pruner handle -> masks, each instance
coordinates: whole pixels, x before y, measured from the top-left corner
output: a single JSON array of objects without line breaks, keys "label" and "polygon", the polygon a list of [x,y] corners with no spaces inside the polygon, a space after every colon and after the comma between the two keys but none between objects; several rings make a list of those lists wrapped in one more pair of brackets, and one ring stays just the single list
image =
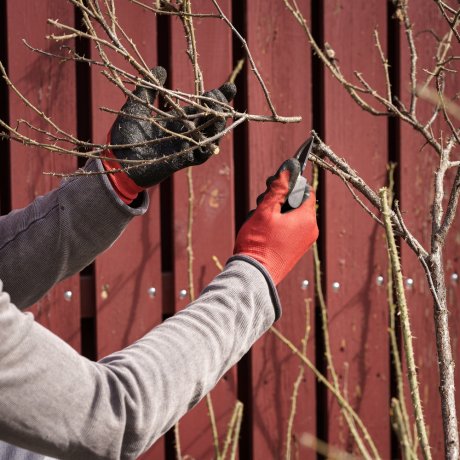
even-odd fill
[{"label": "pruner handle", "polygon": [[309,196],[309,186],[307,180],[303,176],[303,172],[306,166],[308,158],[315,144],[315,137],[310,137],[301,145],[294,156],[294,157],[299,163],[300,167],[300,171],[295,184],[287,198],[281,209],[282,213],[288,212],[299,207]]},{"label": "pruner handle", "polygon": [[[288,196],[286,200],[281,209],[281,213],[285,213],[294,209],[298,208],[309,196],[309,186],[307,181],[305,177],[299,174],[293,189]],[[306,186],[308,189],[307,193],[305,193]]]}]

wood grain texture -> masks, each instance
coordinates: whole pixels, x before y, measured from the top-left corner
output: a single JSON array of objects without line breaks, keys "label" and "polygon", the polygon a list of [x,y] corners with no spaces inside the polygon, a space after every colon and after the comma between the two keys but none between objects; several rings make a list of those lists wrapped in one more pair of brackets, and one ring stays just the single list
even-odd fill
[{"label": "wood grain texture", "polygon": [[[433,311],[433,302],[424,273],[418,260],[406,245],[401,245],[403,274],[407,278],[413,278],[414,286],[406,291],[410,311],[414,342],[415,355],[420,385],[420,390],[433,458],[440,458],[444,457],[443,432],[441,418],[441,405],[438,387],[439,381]],[[431,207],[434,195],[434,174],[438,165],[438,156],[431,148],[425,145],[424,139],[409,126],[402,124],[400,141],[401,159],[401,206],[408,227],[428,251],[431,243]],[[409,12],[414,28],[415,43],[418,55],[417,74],[419,84],[423,84],[427,76],[425,69],[432,69],[435,63],[434,58],[437,47],[436,34],[441,37],[448,30],[436,6],[417,0],[410,4]],[[450,281],[451,273],[458,273],[460,249],[460,224],[457,217],[448,239],[444,256],[448,294],[447,295],[450,327],[454,355],[454,359],[459,357],[458,328],[460,324],[460,316],[457,310],[459,292],[458,284]],[[409,52],[403,29],[400,37],[401,47],[400,78],[401,98],[406,104],[409,98]],[[433,104],[419,99],[416,116],[425,123],[433,112]],[[446,74],[446,93],[451,97],[458,89],[460,81],[457,74]],[[446,127],[441,116],[432,128],[437,135]],[[452,170],[447,177],[446,184],[452,184]],[[456,374],[458,380],[459,372],[457,367]],[[457,405],[460,400],[457,394]]]},{"label": "wood grain texture", "polygon": [[[251,123],[221,141],[220,154],[193,170],[194,206],[193,218],[194,282],[196,297],[219,271],[211,256],[224,264],[232,252],[235,235],[235,211],[254,208],[256,198],[265,188],[265,182],[308,136],[312,126],[312,93],[325,93],[314,115],[324,120],[324,140],[376,189],[385,184],[391,145],[399,152],[399,195],[407,226],[426,248],[430,243],[430,207],[433,197],[433,175],[438,157],[411,128],[401,124],[399,138],[389,138],[388,120],[364,113],[326,72],[321,83],[311,70],[311,52],[301,28],[280,1],[251,0],[232,9],[245,17],[233,18],[239,23],[280,115],[302,115],[303,121],[296,125]],[[382,458],[391,458],[389,404],[391,387],[386,289],[376,283],[377,276],[388,274],[383,230],[373,223],[338,179],[326,173],[319,208],[322,221],[323,270],[330,323],[331,348],[341,384],[375,440]],[[175,174],[172,183],[172,272],[164,273],[165,286],[172,290],[173,307],[164,300],[170,296],[162,291],[159,188],[152,188],[149,213],[133,220],[119,240],[95,261],[95,296],[80,313],[80,279],[77,275],[59,284],[32,308],[39,321],[80,351],[80,315],[91,319],[93,300],[96,305],[97,356],[102,357],[135,341],[162,320],[162,313],[172,313],[187,307],[190,297],[180,298],[179,290],[189,290],[187,244],[189,190],[185,171]],[[239,390],[248,396],[243,414],[248,422],[240,459],[284,458],[292,391],[301,363],[269,332],[250,351],[250,368],[231,369],[212,393],[220,440],[224,437]],[[0,43],[0,57],[8,55],[9,75],[22,91],[57,122],[75,134],[77,127],[76,84],[82,90],[72,63],[63,64],[29,52],[22,43],[23,38],[36,47],[57,51],[56,45],[44,38],[51,30],[45,21],[50,17],[72,25],[75,13],[69,2],[46,0],[5,0],[7,39]],[[360,70],[371,85],[384,92],[383,68],[373,41],[373,30],[377,27],[384,49],[388,38],[387,2],[324,2],[321,9],[309,0],[297,0],[308,21],[311,9],[323,12],[321,27],[342,71],[353,80],[353,70]],[[407,289],[422,398],[434,458],[442,458],[444,453],[432,301],[422,269],[407,245],[401,244],[403,275],[414,280],[412,289]],[[130,2],[116,1],[118,18],[151,67],[158,63],[157,49],[167,48],[169,87],[193,92],[193,71],[188,59],[182,26],[177,18],[169,18],[171,35],[157,37],[157,18]],[[316,434],[325,424],[329,444],[357,453],[336,402],[330,395],[322,408],[313,375],[307,370],[301,383],[293,431],[293,458],[316,459],[316,453],[300,445],[303,433]],[[1,187],[3,201],[11,194],[12,208],[21,207],[59,184],[42,171],[74,171],[76,160],[11,144],[11,160],[1,177],[10,177],[11,191]],[[309,302],[311,327],[307,355],[315,361],[316,343],[312,254],[308,254],[279,287],[284,316],[275,326],[299,347],[305,328],[305,301]],[[199,59],[207,89],[219,87],[232,71],[232,35],[222,20],[195,19]],[[409,7],[418,49],[418,78],[424,80],[437,44],[431,30],[439,35],[446,29],[434,2],[412,0]],[[100,106],[118,110],[126,99],[93,66],[87,91],[94,142],[103,142],[116,116],[99,111]],[[451,274],[460,273],[460,223],[457,215],[445,252],[448,309],[455,360],[460,357],[459,281],[454,281]],[[203,402],[180,421],[182,454],[198,459],[214,458],[207,404]],[[238,109],[261,114],[270,114],[262,90],[246,62],[244,77],[245,106]],[[401,100],[408,100],[408,54],[404,31],[400,30],[397,68]],[[10,94],[7,108],[0,107],[0,114],[7,113],[12,124],[22,117],[43,126],[41,120]],[[164,459],[175,448],[161,439],[141,459]],[[192,0],[193,12],[213,12],[211,1]],[[459,88],[459,76],[449,73],[446,78],[449,96]],[[416,113],[425,121],[434,107],[421,100]],[[232,0],[219,0],[223,9],[231,18]],[[235,188],[245,190],[239,195],[250,201],[235,203]],[[90,283],[86,295],[93,296],[91,272],[83,280]],[[74,293],[70,302],[63,300],[67,289]],[[120,58],[109,53],[116,63],[129,68]],[[148,288],[156,287],[156,297],[150,298]],[[303,280],[310,281],[308,289],[301,290]],[[334,281],[340,283],[339,291],[331,288]],[[234,158],[242,168],[235,172]],[[460,379],[460,366],[456,366],[456,378]]]},{"label": "wood grain texture", "polygon": [[[348,395],[349,401],[364,421],[383,458],[390,458],[390,445],[389,399],[390,395],[389,345],[387,328],[388,320],[385,285],[378,286],[375,279],[380,275],[387,279],[387,261],[383,229],[376,224],[353,199],[344,184],[337,177],[326,174],[325,183],[325,202],[321,203],[325,214],[325,233],[326,257],[324,261],[326,292],[330,325],[331,350],[341,387]],[[356,105],[341,85],[326,72],[324,109],[326,141],[339,156],[345,157],[351,166],[376,190],[386,184],[388,144],[387,135],[387,119],[370,116]],[[324,39],[335,52],[335,56],[342,71],[349,79],[354,80],[353,71],[362,71],[365,78],[373,87],[385,94],[384,71],[373,39],[373,30],[377,27],[383,47],[386,43],[386,4],[362,1],[354,2],[353,7],[347,2],[339,1],[325,7],[324,20]],[[357,453],[348,428],[334,397],[330,396],[328,410],[328,440],[330,444]],[[333,282],[339,283],[339,289],[332,289]]]},{"label": "wood grain texture", "polygon": [[[247,154],[249,173],[249,206],[253,208],[258,195],[264,191],[266,179],[275,173],[283,161],[294,155],[298,147],[309,135],[311,127],[311,75],[310,56],[306,40],[301,29],[285,8],[282,2],[251,1],[246,4],[247,39],[255,61],[267,85],[277,111],[282,115],[302,115],[302,123],[295,125],[266,124],[256,123],[249,125]],[[294,357],[289,349],[271,334],[266,334],[252,349],[252,425],[253,458],[284,458],[292,392],[299,370],[299,360]],[[284,314],[275,326],[299,347],[305,331],[305,300],[309,301],[311,331],[307,348],[310,359],[314,360],[314,321],[312,257],[310,252],[278,287]],[[316,434],[316,422],[315,381],[313,375],[307,371],[300,385],[297,409],[292,432],[293,454],[303,458],[314,458],[316,454],[298,443],[303,433]],[[252,72],[246,66],[248,91],[248,112],[268,114],[269,109],[261,89]],[[299,5],[308,20],[310,7],[310,1],[299,1]],[[300,289],[304,279],[311,281],[308,290]],[[312,169],[308,165],[306,173],[309,177]]]},{"label": "wood grain texture", "polygon": [[[149,191],[150,205],[148,212],[144,216],[134,218],[125,231],[112,247],[98,257],[95,263],[96,285],[96,322],[97,356],[101,358],[132,343],[161,322],[162,316],[161,262],[159,188],[155,187]],[[152,67],[156,65],[156,19],[154,15],[129,2],[117,2],[117,18],[127,34],[133,39],[144,59]],[[111,126],[115,119],[114,115],[101,112],[100,107],[108,107],[112,109],[119,110],[125,101],[124,95],[99,73],[99,69],[93,68],[91,77],[92,109],[92,131],[95,142],[104,143]],[[161,438],[143,458],[148,459],[162,459],[164,454],[164,442]],[[120,57],[109,53],[114,62],[122,68],[133,70]],[[149,297],[149,287],[156,287],[156,294],[154,298]]]},{"label": "wood grain texture", "polygon": [[[192,243],[193,247],[193,281],[196,297],[220,271],[213,260],[215,255],[224,266],[233,251],[234,236],[233,165],[233,144],[232,135],[227,135],[220,143],[220,153],[209,159],[205,164],[192,168],[194,202],[193,211]],[[231,32],[221,20],[196,18],[194,22],[199,53],[199,62],[203,75],[205,90],[217,88],[226,81],[232,70],[232,49]],[[189,188],[186,169],[175,174],[173,179],[174,285],[175,312],[185,308],[190,301],[187,244],[189,197]],[[213,442],[206,400],[202,402],[180,421],[182,455],[190,455],[194,458],[214,458]],[[182,24],[177,17],[172,19],[171,67],[171,87],[194,93],[194,78],[193,69],[186,53],[186,45]],[[232,368],[224,377],[211,394],[221,446],[226,433],[228,424],[236,401],[237,381],[236,368]],[[196,0],[192,2],[193,12],[215,12],[210,1]],[[231,0],[225,0],[218,3],[231,18]],[[188,295],[183,299],[178,294],[184,288]]]},{"label": "wood grain texture", "polygon": [[[73,9],[67,4],[50,1],[29,0],[14,1],[8,0],[7,5],[9,73],[10,77],[22,93],[40,109],[57,122],[66,130],[76,133],[75,68],[72,63],[63,64],[32,52],[25,47],[23,39],[37,48],[48,50],[57,51],[57,46],[44,37],[52,31],[46,23],[48,18],[58,18],[73,23]],[[26,206],[38,196],[46,193],[58,185],[59,181],[43,174],[46,171],[71,172],[76,168],[76,159],[54,155],[46,151],[28,148],[12,141],[10,166],[11,182],[11,202],[13,209]],[[37,320],[79,350],[80,346],[80,321],[79,280],[78,275],[63,281],[39,300],[32,310]],[[9,118],[14,127],[17,120],[23,118],[42,128],[47,127],[38,115],[29,109],[14,95],[10,93],[9,106]],[[64,300],[64,293],[67,289],[73,293],[71,301]]]},{"label": "wood grain texture", "polygon": [[[161,318],[161,281],[158,188],[150,190],[151,199],[149,211],[145,216],[133,219],[119,240],[107,251],[96,260],[96,276],[98,356],[102,357],[131,343],[152,328]],[[125,101],[124,95],[99,73],[98,68],[92,71],[92,113],[94,140],[103,143],[116,116],[99,111],[101,106],[119,110]],[[119,3],[117,15],[126,32],[133,38],[147,62],[155,65],[156,51],[155,17],[138,7],[126,3]],[[147,295],[150,286],[157,288],[157,295],[152,299]],[[127,68],[126,64],[117,56],[111,56],[118,65]]]}]

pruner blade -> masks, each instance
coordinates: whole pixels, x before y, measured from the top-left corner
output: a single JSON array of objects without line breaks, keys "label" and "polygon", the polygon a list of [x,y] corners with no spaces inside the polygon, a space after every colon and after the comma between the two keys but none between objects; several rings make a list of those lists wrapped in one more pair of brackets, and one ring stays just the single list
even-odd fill
[{"label": "pruner blade", "polygon": [[302,204],[306,197],[305,194],[305,189],[307,186],[307,180],[302,176],[308,161],[308,157],[314,146],[314,137],[309,137],[299,148],[294,156],[299,161],[300,167],[300,172],[293,189],[287,199],[282,208],[282,212],[286,212],[290,210],[298,208]]},{"label": "pruner blade", "polygon": [[314,137],[311,137],[305,141],[299,148],[294,157],[299,161],[301,168],[301,174],[304,171],[308,161],[308,158],[314,146]]}]

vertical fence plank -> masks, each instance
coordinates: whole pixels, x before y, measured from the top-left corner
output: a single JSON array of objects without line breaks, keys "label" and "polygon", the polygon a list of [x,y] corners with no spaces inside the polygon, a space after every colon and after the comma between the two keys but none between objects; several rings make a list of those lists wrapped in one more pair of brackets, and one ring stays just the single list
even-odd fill
[{"label": "vertical fence plank", "polygon": [[[250,1],[246,6],[247,39],[256,63],[267,85],[276,108],[281,115],[302,115],[302,123],[295,125],[268,124],[254,123],[249,125],[247,158],[249,170],[249,206],[254,208],[257,196],[265,190],[265,180],[274,174],[283,161],[292,156],[301,143],[308,137],[311,127],[311,71],[309,47],[301,28],[285,8],[282,2]],[[250,392],[252,399],[252,458],[284,458],[293,387],[298,375],[300,362],[284,344],[271,334],[267,334],[252,348],[252,387]],[[299,348],[305,332],[306,301],[308,303],[311,329],[307,347],[309,358],[314,361],[314,316],[311,252],[296,267],[279,287],[279,292],[283,309],[282,318],[275,325]],[[292,455],[297,455],[301,458],[315,458],[315,453],[308,450],[298,442],[303,433],[316,434],[315,411],[315,379],[307,369],[300,385],[292,434]],[[269,108],[259,85],[247,62],[248,96],[248,112],[269,114]],[[310,1],[299,1],[305,18],[309,19]],[[310,280],[307,291],[301,288],[303,280]]]},{"label": "vertical fence plank", "polygon": [[[149,212],[141,218],[134,219],[118,241],[106,252],[97,259],[96,266],[97,286],[96,290],[97,302],[97,324],[98,356],[103,356],[133,342],[161,320],[161,290],[158,187],[150,191],[151,200]],[[136,6],[125,3],[118,3],[117,17],[128,35],[132,37],[140,51],[153,66],[156,58],[155,54],[156,46],[155,19],[153,15]],[[107,107],[118,111],[125,101],[125,96],[101,75],[98,69],[94,69],[92,75],[92,113],[94,141],[104,143],[106,136],[116,116],[99,111],[100,107]],[[152,286],[156,288],[157,294],[155,298],[150,298],[148,288]],[[114,61],[123,67],[127,67],[120,58],[112,56]]]},{"label": "vertical fence plank", "polygon": [[[138,339],[161,321],[162,315],[160,227],[159,187],[154,187],[150,192],[150,208],[145,216],[134,218],[123,234],[111,248],[97,258],[95,267],[96,279],[96,316],[97,354],[99,358],[124,347]],[[153,67],[156,63],[156,20],[154,15],[129,2],[116,2],[116,14],[119,22],[129,37],[131,37],[147,63]],[[95,142],[104,143],[108,132],[116,116],[99,111],[101,106],[119,111],[125,100],[125,96],[100,74],[100,69],[93,68],[91,77],[92,91],[92,130]],[[164,451],[163,439],[156,443],[143,458],[162,459]],[[121,57],[109,54],[115,63],[123,68],[129,69],[127,63],[122,61]],[[148,291],[151,286],[157,289],[155,297],[151,298]],[[121,39],[129,50],[125,39]],[[97,53],[94,48],[91,53]]]},{"label": "vertical fence plank", "polygon": [[[419,261],[409,248],[404,243],[401,247],[403,267],[406,282],[410,277],[413,281],[412,288],[406,290],[414,339],[415,358],[418,370],[420,390],[433,458],[440,458],[444,456],[444,447],[439,390],[439,376],[433,313],[433,302],[425,276]],[[401,207],[404,213],[406,225],[428,251],[431,244],[431,207],[434,195],[434,172],[437,168],[439,157],[431,147],[425,145],[425,139],[408,125],[402,124],[400,141],[401,159]],[[436,52],[438,45],[436,36],[440,38],[449,30],[436,5],[427,4],[422,1],[416,0],[410,4],[409,13],[414,27],[413,31],[418,54],[417,73],[419,84],[423,84],[428,75],[426,70],[434,70]],[[459,244],[458,236],[460,225],[457,218],[451,231],[444,254],[447,281],[450,331],[454,350],[454,359],[459,356],[458,345],[458,326],[460,322],[460,315],[456,309],[458,296],[458,284],[450,282],[450,274],[458,272]],[[407,104],[410,96],[409,91],[410,57],[404,30],[400,31],[400,84],[402,101]],[[417,117],[425,124],[435,110],[433,104],[420,99],[417,108]],[[447,73],[446,78],[446,91],[449,97],[453,96],[458,89],[460,80],[457,74]],[[432,130],[437,134],[442,130],[449,132],[440,115]],[[452,169],[446,182],[452,184]],[[435,85],[433,81],[430,86],[435,92]],[[454,44],[455,49],[458,55],[458,44]],[[456,374],[458,382],[459,372],[457,365]],[[457,393],[457,405],[460,402]],[[446,193],[451,189],[446,186]]]},{"label": "vertical fence plank", "polygon": [[[390,384],[386,289],[376,283],[377,275],[387,276],[383,233],[351,198],[337,178],[326,175],[324,203],[320,203],[324,217],[325,259],[323,265],[330,324],[331,348],[340,382],[376,442],[383,459],[391,457],[389,414]],[[301,29],[280,2],[245,1],[248,42],[280,115],[303,115],[301,125],[249,124],[247,153],[250,205],[265,187],[265,181],[307,136],[311,125],[311,85],[310,51]],[[161,321],[162,308],[159,189],[150,190],[151,201],[149,214],[133,221],[118,242],[95,262],[97,350],[99,358],[132,342]],[[29,98],[70,132],[76,132],[75,70],[73,63],[63,64],[31,53],[22,43],[23,37],[34,46],[56,51],[55,45],[44,38],[50,31],[45,20],[54,17],[72,25],[74,12],[70,3],[47,0],[6,0],[7,44],[10,77]],[[298,375],[299,361],[270,333],[256,344],[251,353],[250,397],[244,415],[251,418],[251,452],[241,452],[249,458],[283,458],[293,385]],[[229,135],[221,142],[221,154],[193,171],[194,206],[193,231],[195,296],[219,273],[212,258],[215,254],[223,264],[231,253],[234,240],[233,139]],[[365,114],[328,74],[325,78],[324,120],[326,141],[375,188],[385,184],[388,156],[387,121]],[[330,44],[344,73],[351,77],[353,70],[363,70],[364,77],[379,90],[384,91],[383,69],[373,42],[372,30],[377,26],[384,49],[387,41],[386,2],[376,3],[359,0],[352,7],[341,1],[324,8],[324,41]],[[415,280],[412,288],[407,290],[424,411],[435,459],[444,454],[432,302],[420,264],[405,244],[401,247],[404,275]],[[422,137],[403,124],[399,140],[401,202],[407,225],[427,248],[431,229],[429,223],[436,155],[425,148]],[[75,159],[55,156],[12,143],[10,167],[12,208],[21,207],[57,185],[57,180],[42,175],[43,171],[73,171],[77,165]],[[304,332],[306,300],[309,305],[311,329],[307,356],[315,358],[312,265],[308,255],[279,287],[284,316],[276,326],[299,347]],[[56,287],[32,308],[38,320],[80,350],[80,297],[79,276],[73,276]],[[231,33],[220,20],[195,18],[199,56],[207,90],[220,85],[232,71]],[[173,178],[174,282],[175,312],[185,307],[191,299],[178,297],[180,289],[189,290],[187,244],[189,190],[185,171]],[[432,30],[438,35],[447,29],[435,6],[414,0],[410,9],[419,53],[418,76],[423,79],[423,70],[431,67],[436,44]],[[127,2],[117,2],[117,17],[152,66],[156,64],[156,21],[153,15]],[[302,433],[317,433],[315,379],[307,370],[300,387],[292,439],[295,456],[312,459],[316,454],[301,445]],[[91,73],[91,118],[95,142],[102,142],[115,117],[99,111],[100,106],[119,110],[125,99],[95,68]],[[203,402],[180,422],[183,453],[198,459],[214,456],[207,406]],[[455,358],[460,356],[458,300],[460,283],[450,277],[459,271],[460,222],[457,218],[445,251],[448,305]],[[171,87],[192,92],[193,73],[186,54],[181,22],[172,18]],[[233,368],[212,393],[220,441],[224,436],[237,393],[237,372]],[[328,398],[328,443],[351,451],[351,436],[333,398]],[[264,96],[253,74],[247,69],[248,110],[252,113],[269,113]],[[399,57],[401,99],[407,101],[409,66],[405,35],[401,30]],[[23,117],[39,124],[40,119],[25,108],[15,96],[10,96],[8,109],[11,122]],[[158,441],[143,459],[163,459],[164,440]],[[417,111],[422,121],[432,113],[433,107],[422,100]],[[204,0],[193,1],[194,12],[211,12],[211,6]],[[453,90],[458,88],[458,76],[449,73],[446,82]],[[305,17],[309,18],[310,1],[300,0]],[[230,17],[231,0],[222,0],[221,6]],[[63,298],[67,289],[73,293],[70,303]],[[156,297],[150,298],[148,288],[156,287]],[[308,290],[300,289],[304,280],[310,281]],[[332,287],[333,281],[341,284],[338,290]]]},{"label": "vertical fence plank", "polygon": [[[387,263],[383,230],[361,209],[337,177],[326,175],[326,194],[324,208],[326,228],[323,236],[326,242],[325,265],[326,296],[328,305],[330,342],[341,389],[347,393],[350,402],[366,424],[383,458],[390,458],[390,433],[389,414],[390,386],[388,320],[386,297]],[[371,187],[377,189],[386,183],[387,163],[387,122],[385,118],[372,117],[356,105],[341,85],[326,72],[325,85],[325,140],[358,171]],[[354,70],[363,71],[364,78],[376,89],[386,94],[384,72],[374,41],[373,30],[377,28],[383,48],[386,43],[386,3],[359,1],[352,5],[342,1],[324,8],[324,39],[334,51],[342,72],[352,80]],[[334,398],[330,395],[328,412],[329,424],[328,443],[356,452],[350,432]],[[386,282],[379,287],[376,282],[377,276],[383,276]],[[339,283],[334,290],[333,283]]]},{"label": "vertical fence plank", "polygon": [[[193,191],[194,196],[193,207],[192,237],[193,253],[193,281],[196,297],[220,271],[213,260],[215,255],[223,265],[232,253],[234,242],[234,225],[232,135],[228,135],[220,142],[220,153],[210,159],[203,165],[192,169]],[[199,56],[199,64],[202,69],[206,91],[217,88],[226,81],[232,70],[231,32],[222,21],[206,18],[195,18],[196,39]],[[174,175],[173,183],[174,197],[174,282],[175,312],[185,308],[190,301],[188,257],[187,253],[189,222],[188,214],[190,194],[186,169]],[[184,417],[180,423],[180,435],[183,455],[190,455],[195,458],[213,458],[213,439],[206,401],[203,400],[192,412]],[[172,22],[172,50],[171,57],[172,87],[193,93],[194,73],[186,52],[186,45],[182,23],[175,17]],[[236,368],[232,368],[224,377],[211,394],[216,420],[220,443],[222,445],[236,400]],[[210,2],[203,0],[196,0],[191,4],[195,13],[216,13]],[[231,16],[231,1],[226,0],[219,2],[227,15]],[[181,298],[178,293],[182,290],[187,290],[187,295]]]},{"label": "vertical fence plank", "polygon": [[[3,138],[0,142],[0,214],[7,214],[10,210],[11,205],[10,200],[10,168],[9,164],[10,154],[9,141]],[[8,38],[7,15],[6,2],[0,3],[0,60],[8,72]],[[0,118],[8,123],[9,120],[9,101],[8,88],[5,81],[0,81]]]},{"label": "vertical fence plank", "polygon": [[[21,40],[25,38],[34,47],[56,52],[58,48],[55,44],[44,37],[51,32],[46,23],[48,18],[56,18],[73,23],[73,9],[69,4],[35,0],[31,1],[24,0],[14,1],[9,0],[7,4],[9,72],[11,79],[28,98],[49,116],[67,130],[74,133],[76,129],[75,116],[75,66],[71,63],[64,64],[29,51]],[[43,171],[72,172],[76,167],[76,160],[72,158],[54,155],[48,152],[28,148],[20,144],[11,142],[11,199],[13,208],[24,207],[36,197],[45,193],[58,185],[58,180],[43,175]],[[79,276],[74,276],[61,283],[44,296],[34,307],[33,311],[38,321],[68,342],[76,349],[80,348]],[[47,128],[39,116],[30,110],[14,95],[10,93],[10,119],[14,127],[16,120],[23,118],[42,128]],[[73,293],[70,301],[64,300],[64,293],[67,289]]]}]

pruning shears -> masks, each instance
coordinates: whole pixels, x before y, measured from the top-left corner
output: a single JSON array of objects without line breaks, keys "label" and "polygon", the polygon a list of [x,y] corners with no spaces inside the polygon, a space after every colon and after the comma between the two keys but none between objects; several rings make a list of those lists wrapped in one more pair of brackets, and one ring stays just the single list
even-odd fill
[{"label": "pruning shears", "polygon": [[298,208],[304,200],[305,194],[305,189],[308,183],[303,174],[308,161],[308,157],[312,151],[315,143],[314,137],[309,137],[299,148],[294,156],[300,163],[300,172],[294,187],[282,207],[282,212],[286,212],[290,210]]}]

